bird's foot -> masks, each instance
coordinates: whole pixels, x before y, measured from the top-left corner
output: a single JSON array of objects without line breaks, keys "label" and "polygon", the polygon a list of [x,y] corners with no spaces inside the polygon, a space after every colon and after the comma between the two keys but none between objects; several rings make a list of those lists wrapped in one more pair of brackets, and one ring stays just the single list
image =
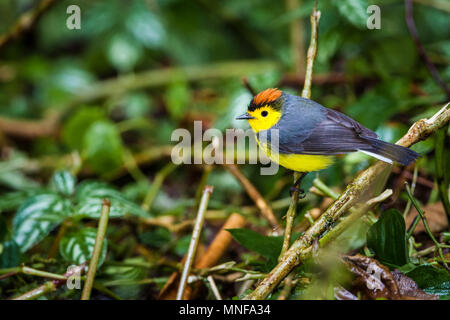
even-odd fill
[{"label": "bird's foot", "polygon": [[298,186],[296,185],[294,185],[290,187],[290,195],[292,198],[292,194],[295,192],[298,192],[298,195],[299,199],[302,199],[306,197],[306,195],[305,191]]}]

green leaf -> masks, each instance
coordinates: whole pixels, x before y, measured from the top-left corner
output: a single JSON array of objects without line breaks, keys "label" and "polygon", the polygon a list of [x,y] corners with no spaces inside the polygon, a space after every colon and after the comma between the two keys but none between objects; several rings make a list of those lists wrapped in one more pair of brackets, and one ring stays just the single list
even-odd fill
[{"label": "green leaf", "polygon": [[409,262],[406,238],[406,228],[404,218],[398,210],[394,209],[390,209],[382,214],[378,221],[372,226],[367,233],[367,245],[376,255],[381,262],[390,265],[397,266],[401,266]]},{"label": "green leaf", "polygon": [[47,192],[46,190],[38,189],[32,189],[28,190],[11,192],[4,194],[0,197],[0,210],[3,211],[10,211],[16,209],[22,204],[29,198],[33,196]]},{"label": "green leaf", "polygon": [[98,108],[94,107],[85,107],[80,109],[73,115],[69,119],[64,125],[62,132],[62,141],[68,146],[73,149],[82,150],[83,144],[84,134],[90,127],[94,123],[105,118],[103,111]]},{"label": "green leaf", "polygon": [[[147,261],[142,257],[134,257],[123,260],[124,265],[105,265],[102,273],[104,274],[106,282],[116,282],[113,288],[114,292],[124,299],[134,299],[139,296],[143,289],[145,289],[145,285],[134,285],[130,283],[137,282],[145,278],[148,274],[148,269],[144,267],[140,267],[139,264],[147,265]],[[118,285],[119,282],[127,283],[123,285]],[[128,263],[130,266],[125,265]]]},{"label": "green leaf", "polygon": [[[24,252],[43,239],[53,229],[60,223],[61,223],[68,214],[70,208],[67,201],[65,201],[57,194],[48,193],[34,196],[28,199],[18,210],[13,219],[13,227],[12,236],[21,249],[21,252]],[[45,215],[52,215],[53,218],[49,221],[45,219]]]},{"label": "green leaf", "polygon": [[153,217],[149,213],[133,202],[127,199],[118,191],[107,184],[93,181],[85,181],[80,183],[75,194],[75,199],[77,203],[74,215],[82,215],[88,217],[97,219],[100,217],[102,202],[104,198],[111,200],[110,215],[111,218],[120,217],[128,213],[128,214],[145,217]]},{"label": "green leaf", "polygon": [[141,234],[140,235],[139,237],[141,242],[145,244],[156,248],[160,248],[168,243],[171,239],[171,233],[165,228],[157,228],[157,229],[150,231],[145,232]]},{"label": "green leaf", "polygon": [[[59,249],[61,256],[67,261],[78,265],[90,260],[93,252],[97,233],[97,229],[93,228],[82,228],[75,232],[71,232],[64,235],[60,242]],[[98,268],[102,264],[106,256],[107,246],[107,242],[106,237],[103,242],[102,248],[99,259]]]},{"label": "green leaf", "polygon": [[438,269],[428,265],[422,265],[405,274],[415,281],[419,287],[428,293],[431,294],[439,295],[441,299],[450,299],[450,273],[444,270]]},{"label": "green leaf", "polygon": [[277,260],[282,248],[283,241],[283,237],[279,236],[276,237],[272,236],[264,236],[255,231],[243,228],[239,228],[237,229],[227,229],[231,234],[236,241],[237,241],[247,249],[254,252],[258,253],[269,260],[270,264]]},{"label": "green leaf", "polygon": [[333,3],[338,10],[342,17],[343,17],[349,22],[355,26],[362,29],[366,27],[366,21],[368,17],[366,12],[368,5],[367,0],[347,0],[345,1],[333,1]]},{"label": "green leaf", "polygon": [[98,121],[89,128],[85,134],[83,148],[83,154],[86,158],[86,161],[93,170],[98,173],[105,173],[110,172],[118,168],[122,164],[123,154],[123,147],[121,138],[115,125],[109,121]]},{"label": "green leaf", "polygon": [[184,115],[189,106],[190,92],[186,82],[184,81],[178,81],[170,84],[168,87],[164,97],[167,105],[167,107],[171,117],[176,120],[181,119]]},{"label": "green leaf", "polygon": [[0,268],[9,268],[19,266],[20,262],[21,254],[20,249],[16,242],[14,240],[10,240],[3,243],[0,243]]},{"label": "green leaf", "polygon": [[65,170],[61,171],[58,171],[54,173],[51,180],[51,184],[56,190],[58,192],[62,194],[67,196],[72,195],[75,189],[76,179],[76,177],[74,176],[69,172]]},{"label": "green leaf", "polygon": [[109,42],[109,46],[107,52],[107,57],[110,62],[116,69],[120,71],[125,72],[132,70],[136,65],[141,57],[143,53],[143,49],[140,43],[133,38],[125,34],[116,34],[111,38]]}]

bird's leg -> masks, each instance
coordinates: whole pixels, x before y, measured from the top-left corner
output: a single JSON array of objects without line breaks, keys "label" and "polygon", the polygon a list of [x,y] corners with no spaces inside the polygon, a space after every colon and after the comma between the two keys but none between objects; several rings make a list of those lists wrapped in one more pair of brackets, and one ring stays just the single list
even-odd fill
[{"label": "bird's leg", "polygon": [[290,188],[290,193],[291,197],[293,192],[298,192],[299,194],[299,199],[303,199],[306,195],[305,191],[304,190],[300,188],[302,180],[307,174],[307,172],[302,172],[300,176],[294,183]]}]

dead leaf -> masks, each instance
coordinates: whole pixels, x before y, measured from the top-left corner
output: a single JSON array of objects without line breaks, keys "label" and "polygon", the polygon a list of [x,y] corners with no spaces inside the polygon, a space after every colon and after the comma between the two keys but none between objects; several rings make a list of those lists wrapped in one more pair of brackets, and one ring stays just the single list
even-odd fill
[{"label": "dead leaf", "polygon": [[[344,256],[343,260],[345,264],[352,273],[356,275],[353,285],[354,289],[360,292],[363,299],[373,299],[384,298],[394,300],[437,300],[438,296],[429,294],[420,289],[414,281],[400,272],[396,270],[392,272],[385,266],[380,263],[377,260],[358,254],[354,256]],[[351,296],[340,290],[336,296],[336,288],[335,295],[337,299],[341,298],[344,299]]]},{"label": "dead leaf", "polygon": [[401,272],[395,269],[392,273],[396,281],[401,294],[403,299],[409,298],[423,300],[437,300],[440,298],[435,295],[429,294],[419,288],[415,281],[401,273]]}]

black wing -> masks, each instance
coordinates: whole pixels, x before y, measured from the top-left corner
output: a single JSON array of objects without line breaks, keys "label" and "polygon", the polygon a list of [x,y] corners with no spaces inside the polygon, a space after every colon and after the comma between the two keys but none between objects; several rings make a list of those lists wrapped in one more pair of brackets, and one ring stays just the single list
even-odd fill
[{"label": "black wing", "polygon": [[309,133],[307,137],[303,136],[300,143],[294,143],[286,144],[280,143],[279,149],[281,153],[309,154],[324,155],[329,155],[340,154],[357,151],[363,149],[367,149],[372,143],[364,138],[378,138],[377,134],[357,122],[349,117],[337,111],[322,107],[322,114],[325,113],[320,122],[316,124],[314,129]]}]

